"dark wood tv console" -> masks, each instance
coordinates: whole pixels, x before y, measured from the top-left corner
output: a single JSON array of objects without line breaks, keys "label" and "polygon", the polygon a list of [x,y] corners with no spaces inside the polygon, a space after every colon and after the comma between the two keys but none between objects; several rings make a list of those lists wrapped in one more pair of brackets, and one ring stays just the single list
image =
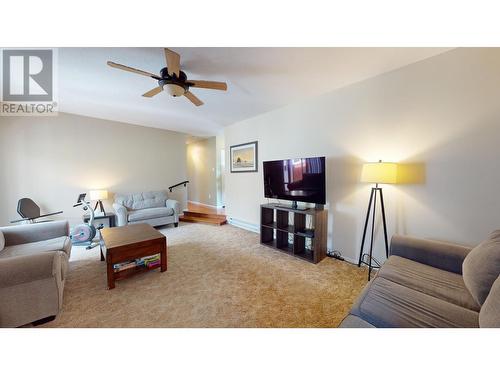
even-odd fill
[{"label": "dark wood tv console", "polygon": [[327,244],[327,229],[328,211],[323,209],[309,208],[305,210],[301,210],[285,207],[275,204],[261,204],[261,225],[260,229],[261,239],[261,244],[313,263],[318,263],[326,256]]}]

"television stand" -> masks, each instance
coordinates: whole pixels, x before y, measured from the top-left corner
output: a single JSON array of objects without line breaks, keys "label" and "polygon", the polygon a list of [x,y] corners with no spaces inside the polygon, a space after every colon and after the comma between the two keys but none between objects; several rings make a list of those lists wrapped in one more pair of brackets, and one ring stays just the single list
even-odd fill
[{"label": "television stand", "polygon": [[327,240],[327,229],[328,211],[323,209],[310,208],[302,209],[295,209],[288,206],[283,206],[276,204],[263,204],[261,207],[261,225],[260,230],[261,240],[261,244],[281,251],[296,257],[316,264],[326,257]]},{"label": "television stand", "polygon": [[293,201],[291,205],[292,206],[287,205],[283,205],[279,204],[275,205],[275,207],[287,209],[291,209],[301,211],[306,211],[310,208],[306,207],[302,208],[298,207],[298,203],[297,201]]}]

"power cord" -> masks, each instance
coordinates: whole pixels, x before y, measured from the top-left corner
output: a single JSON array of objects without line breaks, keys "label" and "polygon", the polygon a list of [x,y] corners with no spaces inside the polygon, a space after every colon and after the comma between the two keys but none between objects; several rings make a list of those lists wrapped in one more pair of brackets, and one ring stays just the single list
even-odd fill
[{"label": "power cord", "polygon": [[340,252],[335,250],[331,251],[332,250],[327,250],[327,256],[341,261],[342,261],[346,260],[342,257]]},{"label": "power cord", "polygon": [[[372,268],[381,268],[381,264],[375,257],[371,256],[372,264]],[[370,257],[370,255],[368,254],[363,254],[361,263],[367,265],[369,265]]]}]

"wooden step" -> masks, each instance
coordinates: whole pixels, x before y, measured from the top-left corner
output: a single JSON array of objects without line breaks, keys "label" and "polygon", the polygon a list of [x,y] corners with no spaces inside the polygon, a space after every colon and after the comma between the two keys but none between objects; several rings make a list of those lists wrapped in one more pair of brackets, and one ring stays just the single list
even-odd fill
[{"label": "wooden step", "polygon": [[227,223],[226,218],[216,218],[210,217],[196,216],[188,215],[184,214],[179,217],[179,220],[185,222],[203,223],[215,225],[223,225]]},{"label": "wooden step", "polygon": [[199,212],[185,209],[187,210],[182,211],[184,212],[184,216],[195,217],[211,218],[215,219],[226,220],[226,216],[222,214],[210,213]]}]

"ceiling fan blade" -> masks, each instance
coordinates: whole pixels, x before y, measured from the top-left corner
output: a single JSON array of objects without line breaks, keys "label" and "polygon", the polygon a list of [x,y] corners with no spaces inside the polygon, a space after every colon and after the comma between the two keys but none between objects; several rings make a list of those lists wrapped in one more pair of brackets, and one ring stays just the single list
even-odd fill
[{"label": "ceiling fan blade", "polygon": [[178,78],[179,76],[180,64],[180,55],[173,51],[167,48],[164,48],[164,51],[167,64],[168,72],[171,75],[175,74]]},{"label": "ceiling fan blade", "polygon": [[186,82],[190,84],[195,88],[215,89],[218,90],[227,90],[227,84],[224,82],[211,81],[197,80],[190,80]]},{"label": "ceiling fan blade", "polygon": [[190,91],[186,91],[184,95],[185,96],[195,105],[198,106],[200,106],[204,104],[201,100],[192,93]]},{"label": "ceiling fan blade", "polygon": [[147,97],[149,98],[154,96],[158,94],[163,91],[162,87],[159,86],[147,92],[142,95],[143,97]]},{"label": "ceiling fan blade", "polygon": [[141,70],[130,67],[110,61],[106,63],[111,67],[115,68],[134,73],[142,75],[153,78],[158,80],[161,79],[158,75]]}]

